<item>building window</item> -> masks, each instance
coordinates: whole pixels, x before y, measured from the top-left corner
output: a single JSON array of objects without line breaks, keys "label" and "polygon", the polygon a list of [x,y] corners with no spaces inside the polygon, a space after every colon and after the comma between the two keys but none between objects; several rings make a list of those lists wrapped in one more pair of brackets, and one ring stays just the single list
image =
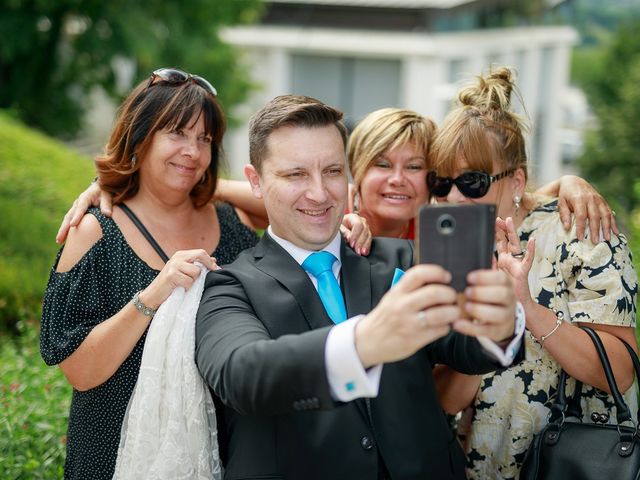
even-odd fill
[{"label": "building window", "polygon": [[380,108],[398,106],[400,95],[400,76],[401,66],[399,60],[391,60],[305,55],[292,55],[292,66],[291,89],[292,93],[311,96],[341,109],[345,114],[345,122],[350,131],[361,118],[372,111]]}]

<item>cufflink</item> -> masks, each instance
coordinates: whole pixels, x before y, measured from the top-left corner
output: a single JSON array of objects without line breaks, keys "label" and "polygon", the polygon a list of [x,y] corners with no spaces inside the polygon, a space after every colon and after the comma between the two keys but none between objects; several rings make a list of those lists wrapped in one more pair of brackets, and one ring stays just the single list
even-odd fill
[{"label": "cufflink", "polygon": [[347,391],[351,391],[355,390],[355,382],[349,382],[345,384],[345,388]]}]

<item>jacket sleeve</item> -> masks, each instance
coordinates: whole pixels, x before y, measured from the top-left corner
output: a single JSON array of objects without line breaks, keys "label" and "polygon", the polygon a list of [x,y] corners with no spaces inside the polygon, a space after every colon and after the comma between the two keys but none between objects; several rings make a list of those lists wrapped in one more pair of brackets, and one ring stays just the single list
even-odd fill
[{"label": "jacket sleeve", "polygon": [[248,299],[242,283],[226,270],[209,273],[196,320],[196,363],[202,376],[224,404],[243,414],[276,415],[295,411],[333,408],[336,404],[331,397],[325,369],[324,352],[326,339],[331,326],[297,334],[285,335],[272,339],[264,324],[259,320]]},{"label": "jacket sleeve", "polygon": [[[488,354],[480,344],[474,337],[464,335],[453,331],[444,337],[434,342],[426,347],[428,355],[432,365],[439,364],[445,364],[462,373],[469,374],[484,374],[495,370],[504,368],[492,355]],[[525,344],[524,339],[520,343],[520,348],[514,359],[512,365],[524,360]]]}]

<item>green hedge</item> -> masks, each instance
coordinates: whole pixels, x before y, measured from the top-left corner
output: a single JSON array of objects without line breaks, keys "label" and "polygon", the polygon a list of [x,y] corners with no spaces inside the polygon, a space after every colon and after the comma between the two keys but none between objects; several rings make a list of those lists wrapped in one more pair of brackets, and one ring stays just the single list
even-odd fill
[{"label": "green hedge", "polygon": [[0,330],[14,329],[19,320],[28,318],[32,313],[38,311],[47,278],[58,248],[55,242],[55,235],[63,215],[79,192],[83,190],[94,176],[93,162],[87,157],[74,153],[62,144],[24,126],[11,118],[8,114],[0,112],[0,213],[0,318]]},{"label": "green hedge", "polygon": [[22,125],[4,112],[0,114],[0,479],[48,479],[61,478],[65,453],[66,431],[71,389],[58,368],[47,367],[39,355],[38,335],[41,303],[49,272],[59,247],[55,242],[55,235],[63,215],[77,194],[84,189],[94,175],[94,167],[90,158],[76,154],[62,144]]}]

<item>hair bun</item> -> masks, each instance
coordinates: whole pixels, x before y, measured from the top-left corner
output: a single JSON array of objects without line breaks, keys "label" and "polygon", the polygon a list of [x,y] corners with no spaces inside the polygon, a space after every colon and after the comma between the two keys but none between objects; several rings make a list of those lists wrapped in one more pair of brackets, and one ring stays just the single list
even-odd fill
[{"label": "hair bun", "polygon": [[476,107],[482,111],[495,110],[500,110],[505,111],[509,110],[511,102],[511,96],[515,82],[515,74],[509,67],[498,67],[486,76],[481,75],[477,76],[477,83],[463,88],[459,91],[458,98],[459,102],[464,106]]}]

